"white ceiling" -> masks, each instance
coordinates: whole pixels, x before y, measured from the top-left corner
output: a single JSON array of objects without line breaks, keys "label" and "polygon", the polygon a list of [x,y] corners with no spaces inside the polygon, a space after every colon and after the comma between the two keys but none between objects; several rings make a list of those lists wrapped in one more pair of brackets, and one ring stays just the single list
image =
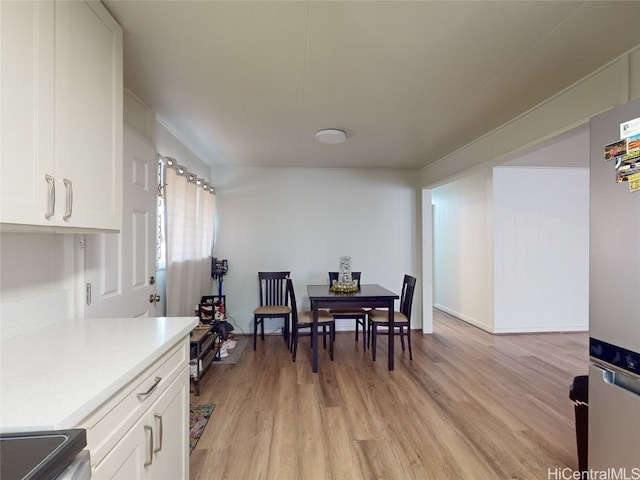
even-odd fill
[{"label": "white ceiling", "polygon": [[[124,84],[157,113],[159,119],[204,160],[213,165],[393,168],[420,168],[453,151],[539,103],[640,43],[640,2],[590,1],[159,1],[102,0],[124,29]],[[337,145],[319,144],[313,134],[324,127],[346,130],[348,141]]]}]

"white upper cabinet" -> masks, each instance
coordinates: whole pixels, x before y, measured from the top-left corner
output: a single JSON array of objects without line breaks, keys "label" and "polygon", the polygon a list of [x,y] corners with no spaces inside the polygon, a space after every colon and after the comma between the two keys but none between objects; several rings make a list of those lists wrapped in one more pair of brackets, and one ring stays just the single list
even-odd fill
[{"label": "white upper cabinet", "polygon": [[1,1],[0,5],[1,67],[0,223],[3,230],[29,229],[62,230],[66,229],[119,231],[122,223],[122,29],[99,2],[69,1]]},{"label": "white upper cabinet", "polygon": [[[50,200],[48,195],[54,172],[54,64],[54,4],[47,2],[31,2],[9,1],[0,3],[0,73],[0,221],[12,223],[45,224],[45,216]],[[51,177],[47,183],[46,175]]]}]

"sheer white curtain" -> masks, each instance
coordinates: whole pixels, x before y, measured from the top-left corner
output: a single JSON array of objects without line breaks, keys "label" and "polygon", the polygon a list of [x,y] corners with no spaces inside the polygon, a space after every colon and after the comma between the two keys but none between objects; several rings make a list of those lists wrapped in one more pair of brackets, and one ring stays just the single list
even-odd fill
[{"label": "sheer white curtain", "polygon": [[166,304],[167,316],[192,316],[201,296],[211,294],[210,259],[214,234],[213,230],[215,222],[215,195],[204,182],[174,163],[165,167],[164,185],[166,258]]},{"label": "sheer white curtain", "polygon": [[207,184],[199,178],[198,181],[204,183],[203,188],[198,188],[198,212],[199,224],[202,230],[199,235],[200,243],[199,253],[201,264],[201,288],[204,294],[210,295],[217,292],[210,292],[211,284],[211,257],[213,249],[215,222],[215,194],[209,189]]}]

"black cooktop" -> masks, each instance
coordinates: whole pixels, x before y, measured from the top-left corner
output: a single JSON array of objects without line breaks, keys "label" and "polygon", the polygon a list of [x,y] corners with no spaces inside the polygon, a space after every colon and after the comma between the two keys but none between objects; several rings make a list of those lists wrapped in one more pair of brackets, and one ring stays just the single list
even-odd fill
[{"label": "black cooktop", "polygon": [[0,479],[5,480],[48,480],[53,479],[63,471],[86,445],[86,431],[82,429],[70,429],[68,430],[9,433],[0,435]]}]

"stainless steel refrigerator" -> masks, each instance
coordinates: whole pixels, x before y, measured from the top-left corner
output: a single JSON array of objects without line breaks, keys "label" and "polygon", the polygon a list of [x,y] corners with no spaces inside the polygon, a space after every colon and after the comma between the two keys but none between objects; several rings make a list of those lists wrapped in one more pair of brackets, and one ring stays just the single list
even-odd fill
[{"label": "stainless steel refrigerator", "polygon": [[593,117],[590,126],[590,301],[589,310],[590,336],[588,467],[590,471],[601,472],[609,476],[593,478],[640,478],[640,101],[633,101]]}]

